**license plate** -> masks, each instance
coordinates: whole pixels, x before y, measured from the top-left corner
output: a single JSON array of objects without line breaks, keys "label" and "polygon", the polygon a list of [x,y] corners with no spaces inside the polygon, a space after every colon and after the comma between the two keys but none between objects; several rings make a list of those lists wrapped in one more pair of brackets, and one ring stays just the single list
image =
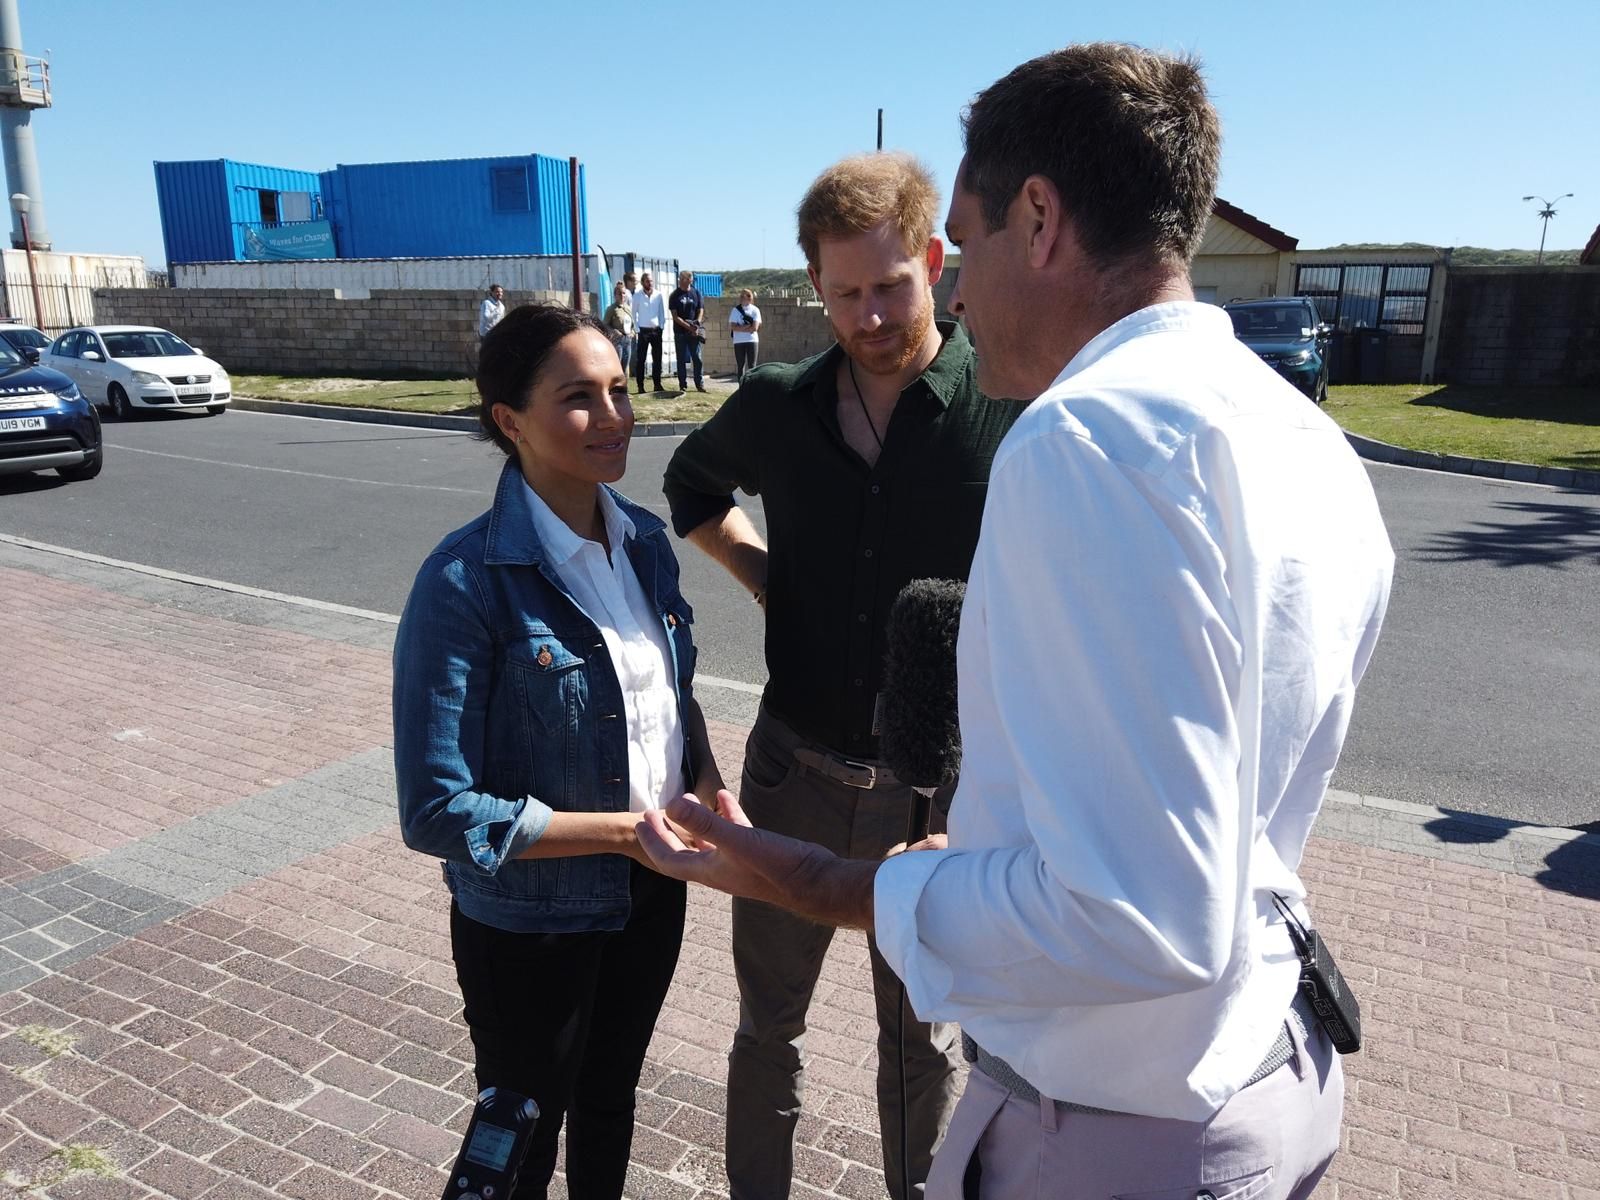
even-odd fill
[{"label": "license plate", "polygon": [[0,418],[0,433],[6,433],[45,429],[47,424],[44,417],[21,417],[19,418]]},{"label": "license plate", "polygon": [[178,385],[176,388],[176,393],[181,396],[204,394],[209,393],[209,385]]}]

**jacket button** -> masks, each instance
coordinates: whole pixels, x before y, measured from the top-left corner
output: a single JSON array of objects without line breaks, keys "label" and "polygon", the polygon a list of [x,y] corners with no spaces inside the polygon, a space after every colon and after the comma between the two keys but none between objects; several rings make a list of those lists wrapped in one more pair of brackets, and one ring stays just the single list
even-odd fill
[{"label": "jacket button", "polygon": [[536,658],[537,664],[542,668],[548,668],[554,660],[548,646],[542,646]]},{"label": "jacket button", "polygon": [[678,625],[678,620],[675,614],[669,613],[667,615],[667,625],[674,628]]}]

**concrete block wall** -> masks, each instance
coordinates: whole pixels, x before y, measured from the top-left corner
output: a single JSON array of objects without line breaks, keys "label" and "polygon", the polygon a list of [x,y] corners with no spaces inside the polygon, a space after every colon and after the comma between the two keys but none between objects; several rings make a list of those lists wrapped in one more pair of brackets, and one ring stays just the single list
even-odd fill
[{"label": "concrete block wall", "polygon": [[[821,306],[794,298],[758,298],[755,303],[762,313],[759,361],[796,362],[827,349],[834,341],[833,331]],[[735,363],[728,315],[739,300],[736,295],[705,299],[705,324],[708,337],[703,353],[706,371],[713,374],[734,374]]]},{"label": "concrete block wall", "polygon": [[1600,385],[1600,268],[1576,267],[1452,267],[1445,301],[1436,378],[1456,385]]},{"label": "concrete block wall", "polygon": [[[335,290],[188,288],[96,289],[97,320],[103,324],[146,324],[171,329],[238,374],[339,375],[459,377],[471,374],[477,344],[476,319],[482,296],[477,291],[377,290],[360,299],[342,299]],[[568,303],[566,292],[506,293],[508,306],[531,302]]]}]

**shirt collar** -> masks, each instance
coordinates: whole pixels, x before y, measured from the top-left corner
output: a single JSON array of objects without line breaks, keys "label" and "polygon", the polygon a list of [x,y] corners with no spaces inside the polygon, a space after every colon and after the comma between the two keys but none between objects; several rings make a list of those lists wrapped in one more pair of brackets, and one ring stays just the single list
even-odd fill
[{"label": "shirt collar", "polygon": [[[969,364],[973,356],[973,348],[963,326],[956,320],[940,319],[935,322],[937,334],[941,337],[941,347],[935,358],[919,377],[942,407],[947,408],[956,397],[964,381]],[[817,356],[796,380],[795,387],[814,386],[821,380],[832,380],[834,371],[844,355],[843,347],[836,343],[831,349]],[[822,394],[832,394],[831,386]]]},{"label": "shirt collar", "polygon": [[[550,563],[558,567],[568,562],[588,546],[597,544],[580,536],[555,514],[544,500],[523,479],[522,483],[524,495],[536,534]],[[597,485],[598,500],[609,543],[613,550],[619,549],[635,534],[636,528],[631,518],[620,509],[607,488]]]},{"label": "shirt collar", "polygon": [[1051,386],[1056,386],[1089,367],[1117,347],[1136,338],[1151,334],[1178,331],[1194,331],[1213,336],[1222,335],[1233,338],[1232,319],[1219,306],[1195,301],[1174,301],[1149,306],[1135,311],[1108,327],[1082,347],[1061,371]]}]

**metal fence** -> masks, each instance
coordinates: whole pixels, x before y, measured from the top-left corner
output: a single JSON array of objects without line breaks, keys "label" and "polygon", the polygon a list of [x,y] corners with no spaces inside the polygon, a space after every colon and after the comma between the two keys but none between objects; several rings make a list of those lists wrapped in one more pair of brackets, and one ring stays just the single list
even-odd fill
[{"label": "metal fence", "polygon": [[73,326],[95,323],[94,282],[82,277],[55,275],[38,275],[37,280],[38,309],[36,310],[33,283],[27,272],[7,272],[3,280],[3,298],[6,318],[34,326],[52,337]]},{"label": "metal fence", "polygon": [[[32,325],[52,337],[72,327],[96,324],[95,289],[109,287],[169,287],[170,281],[166,272],[148,270],[130,275],[128,271],[98,268],[91,274],[81,272],[70,275],[38,273],[35,278],[26,270],[9,270],[0,277],[0,298],[4,319]],[[35,307],[35,282],[37,286],[38,312]]]},{"label": "metal fence", "polygon": [[1312,298],[1322,319],[1342,331],[1366,328],[1381,328],[1395,335],[1422,335],[1426,323],[1428,294],[1432,281],[1432,263],[1380,263],[1308,264],[1297,265],[1295,294]]}]

